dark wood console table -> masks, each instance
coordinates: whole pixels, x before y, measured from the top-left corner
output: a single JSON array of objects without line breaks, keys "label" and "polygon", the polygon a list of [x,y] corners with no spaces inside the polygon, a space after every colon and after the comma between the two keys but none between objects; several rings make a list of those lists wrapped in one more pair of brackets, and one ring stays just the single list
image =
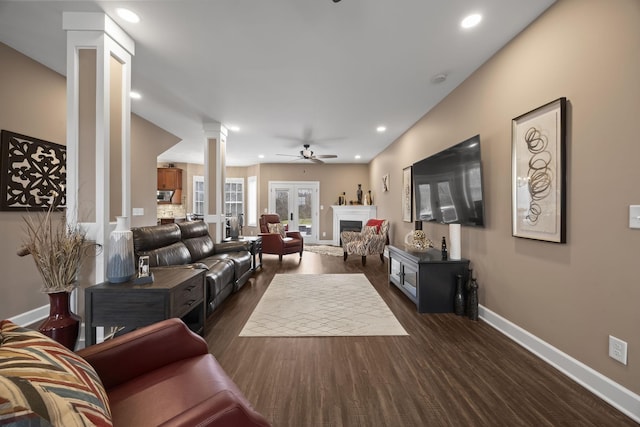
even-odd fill
[{"label": "dark wood console table", "polygon": [[418,313],[441,313],[454,311],[454,297],[456,289],[456,275],[462,275],[465,284],[467,280],[470,261],[466,259],[456,260],[442,260],[441,251],[436,249],[430,249],[425,252],[406,251],[392,246],[388,246],[389,254],[389,282],[395,285],[412,301],[416,304]]},{"label": "dark wood console table", "polygon": [[193,331],[203,335],[206,315],[205,292],[205,276],[206,270],[180,267],[163,267],[150,269],[154,277],[154,283],[137,285],[132,282],[116,284],[105,282],[85,289],[85,346],[96,343],[96,326],[123,327],[129,330],[144,326],[173,317],[182,318]]}]

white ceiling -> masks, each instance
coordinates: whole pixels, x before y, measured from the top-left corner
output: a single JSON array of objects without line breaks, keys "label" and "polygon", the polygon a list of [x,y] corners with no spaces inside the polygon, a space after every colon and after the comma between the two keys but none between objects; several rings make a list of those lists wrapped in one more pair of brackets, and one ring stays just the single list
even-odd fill
[{"label": "white ceiling", "polygon": [[[132,100],[132,111],[179,137],[182,141],[160,157],[159,161],[203,163],[204,122],[216,122],[241,128],[227,138],[227,165],[235,166],[294,160],[274,154],[298,154],[306,137],[316,155],[337,154],[339,158],[325,160],[334,163],[368,163],[496,52],[550,6],[556,0],[364,0],[292,0],[72,1],[0,1],[0,41],[65,75],[66,34],[62,29],[62,11],[104,11],[132,37],[137,45],[132,70],[132,89],[142,94],[142,100]],[[475,29],[463,30],[458,23],[469,13],[482,13],[483,20]],[[115,14],[116,7],[130,8],[142,18],[139,24],[128,23]],[[437,74],[446,74],[446,81],[435,84],[432,80]],[[375,132],[377,125],[386,125],[386,133]]]}]

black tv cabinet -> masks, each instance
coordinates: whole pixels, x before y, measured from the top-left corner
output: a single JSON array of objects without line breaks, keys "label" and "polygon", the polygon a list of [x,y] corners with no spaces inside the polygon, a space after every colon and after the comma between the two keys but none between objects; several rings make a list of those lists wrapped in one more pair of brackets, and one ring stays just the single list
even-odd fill
[{"label": "black tv cabinet", "polygon": [[424,252],[402,250],[393,246],[389,246],[389,282],[397,287],[412,301],[416,304],[418,313],[445,313],[454,311],[454,297],[456,289],[457,275],[463,275],[463,284],[467,281],[470,261],[466,259],[456,260],[442,260],[441,251],[436,249],[430,249]]}]

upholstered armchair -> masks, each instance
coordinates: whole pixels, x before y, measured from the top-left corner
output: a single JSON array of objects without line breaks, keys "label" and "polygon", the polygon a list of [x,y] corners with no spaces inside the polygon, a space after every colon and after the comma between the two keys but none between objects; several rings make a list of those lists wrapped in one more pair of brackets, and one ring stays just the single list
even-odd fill
[{"label": "upholstered armchair", "polygon": [[360,232],[348,231],[341,232],[341,239],[345,262],[350,254],[362,256],[362,265],[366,265],[366,256],[379,254],[381,261],[384,261],[383,255],[385,247],[389,242],[388,235],[389,223],[387,220],[373,219],[369,219]]},{"label": "upholstered armchair", "polygon": [[279,214],[262,214],[259,220],[260,226],[260,235],[262,238],[262,252],[268,254],[274,254],[278,255],[281,262],[284,254],[298,253],[302,258],[303,248],[303,238],[299,231],[287,231],[285,226],[280,222]]}]

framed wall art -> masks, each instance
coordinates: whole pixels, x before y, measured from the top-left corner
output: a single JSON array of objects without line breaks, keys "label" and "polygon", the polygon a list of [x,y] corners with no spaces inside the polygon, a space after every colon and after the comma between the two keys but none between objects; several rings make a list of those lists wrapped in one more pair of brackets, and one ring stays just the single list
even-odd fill
[{"label": "framed wall art", "polygon": [[66,147],[61,145],[5,130],[1,130],[0,139],[0,210],[6,211],[13,210],[45,210],[52,206],[59,208],[66,206]]},{"label": "framed wall art", "polygon": [[410,166],[403,169],[402,194],[402,217],[404,222],[412,222],[412,167]]},{"label": "framed wall art", "polygon": [[382,191],[385,192],[389,191],[389,175],[388,173],[382,176]]},{"label": "framed wall art", "polygon": [[566,197],[565,193],[566,179],[566,98],[562,97],[512,120],[512,224],[513,236],[558,243],[566,243]]}]

